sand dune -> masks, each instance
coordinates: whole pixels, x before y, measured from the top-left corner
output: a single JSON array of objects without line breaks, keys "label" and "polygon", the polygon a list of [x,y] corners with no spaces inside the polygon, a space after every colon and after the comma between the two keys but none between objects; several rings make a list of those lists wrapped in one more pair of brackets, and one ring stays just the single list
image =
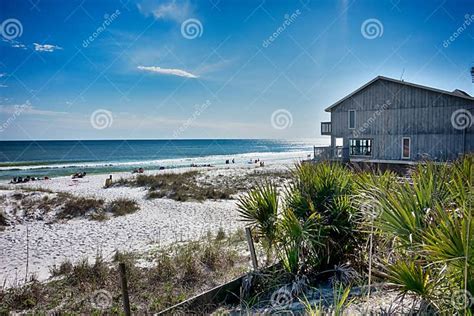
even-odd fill
[{"label": "sand dune", "polygon": [[[108,175],[89,175],[75,182],[69,177],[60,177],[49,180],[33,182],[19,186],[9,185],[10,190],[22,187],[47,189],[56,192],[68,192],[75,195],[101,198],[108,201],[123,197],[136,200],[141,209],[133,214],[113,218],[101,222],[84,219],[73,219],[66,222],[49,222],[40,220],[32,220],[9,226],[0,234],[0,252],[2,256],[0,263],[0,280],[10,286],[25,279],[27,258],[27,239],[29,246],[28,273],[36,275],[39,280],[48,279],[50,267],[67,259],[74,261],[84,258],[91,260],[99,253],[109,259],[116,250],[146,253],[151,248],[176,242],[201,238],[208,231],[216,232],[220,228],[230,232],[244,226],[239,220],[234,200],[226,200],[198,202],[179,202],[168,199],[156,199],[150,200],[145,198],[146,192],[145,188],[117,187],[103,189],[104,182]],[[217,181],[223,177],[241,176],[262,169],[249,164],[249,166],[229,166],[218,168],[199,168],[208,179]],[[270,171],[287,169],[293,162],[287,162],[266,166],[264,170]],[[114,179],[132,177],[132,174],[113,174]],[[9,200],[12,191],[0,191]]]}]

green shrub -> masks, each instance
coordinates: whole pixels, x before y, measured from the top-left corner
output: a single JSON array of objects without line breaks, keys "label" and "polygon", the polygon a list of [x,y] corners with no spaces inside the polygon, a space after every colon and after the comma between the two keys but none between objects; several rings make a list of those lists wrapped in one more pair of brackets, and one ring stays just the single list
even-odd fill
[{"label": "green shrub", "polygon": [[237,204],[242,220],[250,224],[254,229],[258,239],[262,239],[262,244],[267,252],[267,261],[270,261],[271,253],[277,241],[277,225],[279,198],[276,185],[270,182],[266,182],[257,186],[246,194],[240,197]]},{"label": "green shrub", "polygon": [[[411,181],[407,180],[394,185],[390,189],[376,190],[366,190],[366,194],[378,206],[380,214],[374,220],[375,227],[388,242],[392,243],[394,252],[389,260],[383,253],[379,254],[385,261],[389,280],[398,286],[402,292],[415,294],[420,297],[423,306],[446,312],[453,309],[450,299],[453,292],[462,291],[474,292],[474,222],[472,218],[474,189],[474,155],[464,157],[452,165],[446,164],[439,165],[432,163],[418,165],[411,175]],[[470,313],[474,311],[474,305],[470,306]],[[464,312],[468,312],[469,306]]]},{"label": "green shrub", "polygon": [[304,163],[297,164],[292,176],[292,180],[286,190],[282,199],[284,203],[280,211],[278,202],[280,198],[275,185],[270,183],[258,186],[239,199],[238,205],[242,220],[250,223],[257,233],[257,237],[263,241],[264,248],[276,247],[278,257],[281,259],[287,271],[297,274],[321,269],[330,268],[346,259],[352,253],[358,239],[357,224],[355,217],[356,208],[350,198],[356,193],[352,172],[341,165],[324,162],[316,164]]}]

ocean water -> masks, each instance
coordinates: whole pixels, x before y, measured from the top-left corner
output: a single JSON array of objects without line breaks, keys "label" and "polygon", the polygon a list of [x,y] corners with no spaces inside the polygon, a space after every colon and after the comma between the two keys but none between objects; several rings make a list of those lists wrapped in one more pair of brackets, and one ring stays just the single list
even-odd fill
[{"label": "ocean water", "polygon": [[79,171],[84,171],[88,173],[104,173],[122,171],[130,171],[141,166],[147,170],[157,169],[161,167],[170,168],[188,167],[192,164],[200,164],[223,165],[226,159],[235,159],[236,164],[246,164],[251,160],[258,159],[269,162],[305,159],[312,151],[312,146],[324,145],[324,140],[302,140],[298,141],[282,140],[257,140],[253,139],[219,140],[92,140],[70,141],[0,141],[0,179],[9,179],[16,176],[23,176],[48,177],[69,175]]}]

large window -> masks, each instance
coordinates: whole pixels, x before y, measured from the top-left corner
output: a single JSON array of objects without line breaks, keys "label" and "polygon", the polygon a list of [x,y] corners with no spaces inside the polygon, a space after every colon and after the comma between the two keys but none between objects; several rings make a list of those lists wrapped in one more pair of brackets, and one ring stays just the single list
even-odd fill
[{"label": "large window", "polygon": [[354,110],[349,110],[349,117],[348,119],[349,129],[355,129],[356,111]]},{"label": "large window", "polygon": [[349,154],[352,156],[371,156],[372,154],[372,139],[350,139],[349,142]]}]

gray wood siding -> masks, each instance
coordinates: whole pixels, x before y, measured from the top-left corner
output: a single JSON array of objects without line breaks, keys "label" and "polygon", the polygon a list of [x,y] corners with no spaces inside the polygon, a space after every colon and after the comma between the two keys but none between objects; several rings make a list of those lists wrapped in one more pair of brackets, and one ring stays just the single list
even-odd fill
[{"label": "gray wood siding", "polygon": [[[332,109],[331,113],[332,131],[332,142],[333,146],[336,138],[344,138],[344,147],[348,146],[349,138],[373,138],[373,150],[371,159],[390,160],[400,160],[402,153],[402,137],[411,137],[411,154],[410,161],[420,159],[423,155],[427,155],[432,159],[444,160],[453,159],[463,150],[463,142],[465,142],[466,153],[474,151],[474,124],[465,131],[465,137],[463,131],[455,129],[451,122],[451,117],[454,111],[461,109],[469,110],[474,118],[474,101],[456,97],[420,88],[383,80],[378,80]],[[348,128],[348,110],[356,110],[356,128],[352,130]]]}]

